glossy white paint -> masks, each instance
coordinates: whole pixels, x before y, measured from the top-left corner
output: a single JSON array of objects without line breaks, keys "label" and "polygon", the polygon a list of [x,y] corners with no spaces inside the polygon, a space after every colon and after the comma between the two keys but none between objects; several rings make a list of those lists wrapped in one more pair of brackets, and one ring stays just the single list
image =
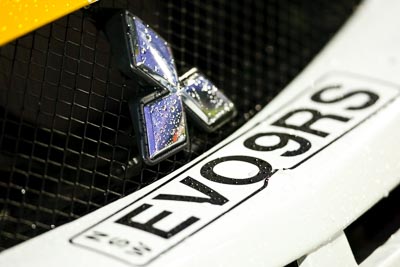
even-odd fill
[{"label": "glossy white paint", "polygon": [[299,267],[339,267],[353,267],[358,266],[355,260],[345,234],[342,232],[338,237],[329,243],[323,246],[317,250],[309,254],[304,258],[298,261]]},{"label": "glossy white paint", "polygon": [[400,260],[400,230],[399,230],[391,236],[383,245],[378,248],[366,259],[359,265],[362,267],[373,267],[377,266],[384,267],[395,267],[399,266]]}]

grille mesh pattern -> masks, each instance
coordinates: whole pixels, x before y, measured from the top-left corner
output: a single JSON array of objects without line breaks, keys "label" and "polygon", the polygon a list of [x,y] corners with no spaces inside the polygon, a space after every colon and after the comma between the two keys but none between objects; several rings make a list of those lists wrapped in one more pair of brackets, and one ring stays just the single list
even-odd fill
[{"label": "grille mesh pattern", "polygon": [[[103,0],[89,8],[80,10],[0,48],[0,251],[83,215],[153,182],[185,164],[220,141],[249,119],[268,102],[309,63],[312,58],[338,29],[353,10],[358,1],[233,1],[223,0],[197,1],[113,1]],[[102,30],[98,15],[102,8],[126,8],[143,19],[161,34],[172,46],[178,70],[182,74],[187,68],[198,67],[237,104],[238,114],[234,121],[213,134],[205,134],[190,124],[191,147],[155,166],[149,167],[140,163],[127,103],[127,94],[130,82],[120,74],[112,58],[110,46]]]}]

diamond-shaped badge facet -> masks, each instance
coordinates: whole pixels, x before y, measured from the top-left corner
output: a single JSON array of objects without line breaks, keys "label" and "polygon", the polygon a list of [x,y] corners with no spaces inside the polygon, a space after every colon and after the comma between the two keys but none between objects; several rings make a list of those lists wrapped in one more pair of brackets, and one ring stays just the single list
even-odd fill
[{"label": "diamond-shaped badge facet", "polygon": [[144,75],[166,87],[172,92],[177,91],[178,83],[178,77],[171,49],[166,41],[147,25],[146,25],[138,18],[129,13],[126,13],[126,19],[130,33],[130,44],[133,57],[132,59],[132,63],[137,70],[142,72]]},{"label": "diamond-shaped badge facet", "polygon": [[188,109],[188,113],[207,131],[212,131],[219,127],[236,114],[236,110],[233,103],[209,80],[195,68],[193,68],[181,77],[181,83],[183,88],[182,92],[183,100]]},{"label": "diamond-shaped badge facet", "polygon": [[186,122],[184,114],[182,102],[180,97],[177,93],[173,93],[161,98],[157,99],[149,103],[144,105],[143,110],[145,125],[145,130],[147,141],[148,156],[152,160],[160,154],[173,148],[187,141],[187,137]]}]

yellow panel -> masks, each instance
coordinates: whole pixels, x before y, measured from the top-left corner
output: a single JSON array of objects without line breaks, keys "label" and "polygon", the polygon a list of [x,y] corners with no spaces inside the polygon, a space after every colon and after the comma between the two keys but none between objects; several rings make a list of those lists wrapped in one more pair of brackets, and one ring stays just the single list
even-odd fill
[{"label": "yellow panel", "polygon": [[18,0],[0,0],[0,46],[35,29],[51,22],[78,9],[97,1],[98,0]]}]

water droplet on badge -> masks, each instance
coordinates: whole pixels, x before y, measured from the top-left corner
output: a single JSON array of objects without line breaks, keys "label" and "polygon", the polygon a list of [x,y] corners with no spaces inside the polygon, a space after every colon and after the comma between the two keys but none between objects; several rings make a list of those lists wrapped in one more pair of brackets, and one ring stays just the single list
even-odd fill
[{"label": "water droplet on badge", "polygon": [[146,39],[147,39],[149,43],[150,41],[151,43],[152,39],[150,34],[146,34]]},{"label": "water droplet on badge", "polygon": [[26,190],[25,189],[21,189],[21,194],[25,195],[24,194],[26,193]]},{"label": "water droplet on badge", "polygon": [[173,106],[170,107],[171,112],[175,112],[176,108]]}]

